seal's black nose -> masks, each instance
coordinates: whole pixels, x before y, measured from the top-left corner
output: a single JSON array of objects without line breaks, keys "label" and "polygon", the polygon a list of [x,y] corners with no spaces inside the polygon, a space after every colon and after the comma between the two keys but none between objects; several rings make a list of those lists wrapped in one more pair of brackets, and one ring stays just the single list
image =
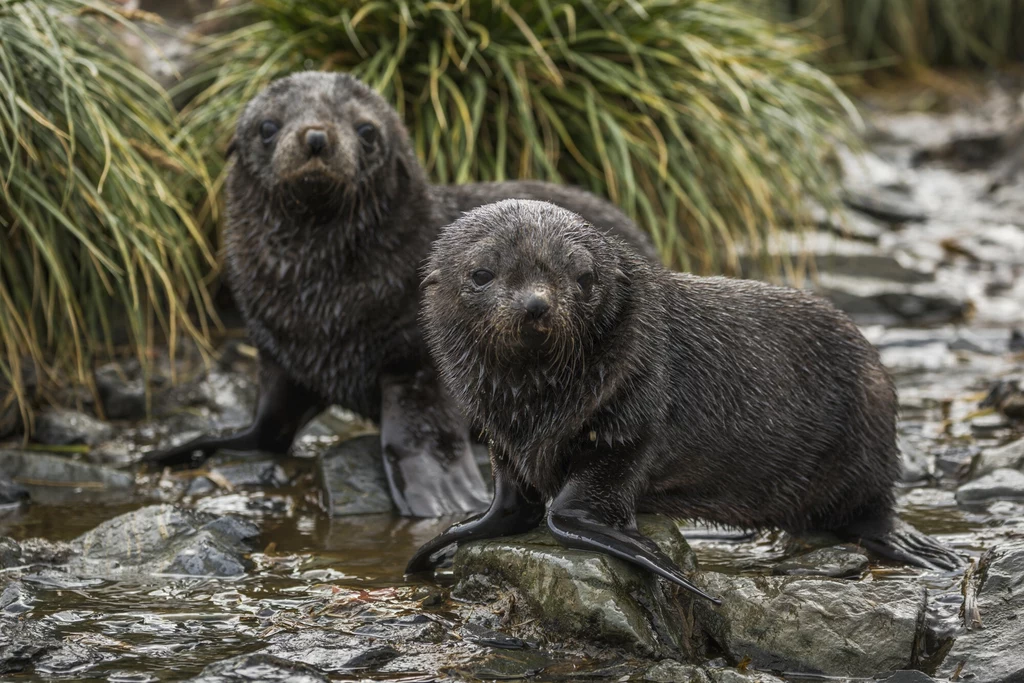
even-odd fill
[{"label": "seal's black nose", "polygon": [[313,129],[306,132],[305,137],[305,141],[308,149],[311,156],[317,156],[321,155],[328,145],[328,139],[325,131]]},{"label": "seal's black nose", "polygon": [[538,319],[544,315],[550,308],[550,303],[545,297],[536,293],[532,293],[527,299],[525,303],[525,309],[528,316],[533,319]]}]

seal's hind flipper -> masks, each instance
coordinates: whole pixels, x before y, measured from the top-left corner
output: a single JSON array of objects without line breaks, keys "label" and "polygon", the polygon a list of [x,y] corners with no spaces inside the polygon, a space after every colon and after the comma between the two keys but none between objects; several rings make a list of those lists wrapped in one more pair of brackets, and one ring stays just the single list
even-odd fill
[{"label": "seal's hind flipper", "polygon": [[959,569],[964,566],[964,560],[952,550],[903,521],[895,518],[874,518],[853,523],[839,532],[842,536],[876,554],[900,562],[928,569],[951,571]]},{"label": "seal's hind flipper", "polygon": [[152,451],[144,455],[139,463],[157,468],[186,466],[190,468],[195,468],[201,465],[218,450],[235,450],[242,451],[257,450],[259,446],[254,424],[242,432],[221,437],[202,436],[175,447],[160,451]]},{"label": "seal's hind flipper", "polygon": [[434,517],[482,510],[487,506],[489,495],[474,457],[465,420],[437,382],[433,370],[421,372],[414,376],[389,376],[382,380],[381,442],[385,468],[392,497],[400,513],[405,516]]},{"label": "seal's hind flipper", "polygon": [[562,544],[573,548],[596,551],[614,556],[645,568],[697,595],[719,606],[722,601],[706,593],[692,583],[675,563],[648,538],[634,530],[620,529],[605,525],[593,518],[588,510],[562,506],[549,512],[548,525],[551,532]]},{"label": "seal's hind flipper", "polygon": [[218,450],[249,451],[259,450],[277,454],[286,453],[296,433],[310,420],[322,411],[323,407],[315,395],[289,378],[278,364],[265,355],[261,355],[259,379],[260,393],[255,418],[252,424],[242,431],[220,437],[203,436],[167,450],[148,452],[140,462],[151,467],[175,467],[179,466],[198,467]]},{"label": "seal's hind flipper", "polygon": [[415,574],[431,570],[437,566],[440,552],[451,545],[467,541],[501,537],[525,532],[537,526],[543,518],[545,507],[539,496],[526,497],[511,479],[496,468],[494,473],[495,485],[495,495],[487,512],[472,517],[463,522],[456,524],[421,547],[410,560],[405,570],[405,574]]}]

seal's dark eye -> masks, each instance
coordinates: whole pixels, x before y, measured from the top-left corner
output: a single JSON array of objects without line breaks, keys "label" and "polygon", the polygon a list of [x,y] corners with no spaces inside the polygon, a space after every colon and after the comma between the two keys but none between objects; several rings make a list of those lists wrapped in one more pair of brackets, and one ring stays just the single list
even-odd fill
[{"label": "seal's dark eye", "polygon": [[580,288],[585,291],[589,290],[593,284],[594,280],[593,273],[587,272],[582,274],[577,278],[577,282]]},{"label": "seal's dark eye", "polygon": [[366,123],[356,126],[356,132],[364,146],[368,147],[373,145],[377,138],[377,129],[372,124]]},{"label": "seal's dark eye", "polygon": [[478,269],[471,274],[471,278],[475,285],[482,287],[486,285],[493,280],[493,273],[485,269]]},{"label": "seal's dark eye", "polygon": [[275,122],[271,120],[265,120],[260,125],[260,134],[264,143],[268,143],[272,140],[279,130],[279,125]]}]

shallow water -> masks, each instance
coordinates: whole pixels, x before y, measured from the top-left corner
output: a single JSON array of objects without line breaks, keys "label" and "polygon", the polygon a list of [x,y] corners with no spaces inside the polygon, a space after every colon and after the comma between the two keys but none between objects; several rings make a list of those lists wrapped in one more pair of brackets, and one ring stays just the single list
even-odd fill
[{"label": "shallow water", "polygon": [[[148,580],[69,580],[65,575],[43,572],[24,578],[34,593],[33,616],[55,625],[60,635],[89,646],[105,659],[79,670],[45,671],[11,676],[11,680],[41,680],[40,675],[76,680],[142,681],[180,679],[197,673],[210,663],[264,647],[268,637],[284,626],[323,623],[324,614],[335,614],[342,628],[359,629],[361,609],[398,615],[425,613],[417,603],[429,582],[404,580],[402,570],[410,554],[454,519],[412,520],[389,514],[329,518],[306,485],[269,491],[219,493],[196,501],[197,508],[249,517],[260,525],[262,551],[251,556],[255,569],[242,578],[204,580],[158,577]],[[901,432],[925,452],[998,444],[1012,436],[1009,427],[974,434],[960,423],[977,402],[976,389],[991,370],[986,361],[951,373],[910,372],[898,374],[905,399]],[[1024,502],[1002,501],[973,510],[960,508],[952,497],[957,478],[938,470],[939,480],[900,489],[899,510],[905,520],[973,557],[999,541],[1024,532]],[[33,505],[23,512],[0,517],[0,533],[19,539],[36,537],[67,541],[115,516],[162,497],[152,481],[137,501],[112,505]],[[776,532],[764,532],[749,540],[692,539],[702,567],[728,573],[771,573],[771,566],[801,543]],[[959,607],[959,574],[942,575],[909,568],[872,565],[871,580],[912,579],[924,582],[933,593],[933,620],[952,623]],[[429,657],[421,675],[374,673],[373,680],[430,680]],[[284,462],[287,469],[308,467],[308,458]],[[359,671],[335,676],[335,680],[364,680]],[[446,614],[444,598],[426,613]],[[587,669],[587,661],[575,661],[570,667]],[[698,527],[689,527],[687,533],[707,533]]]}]

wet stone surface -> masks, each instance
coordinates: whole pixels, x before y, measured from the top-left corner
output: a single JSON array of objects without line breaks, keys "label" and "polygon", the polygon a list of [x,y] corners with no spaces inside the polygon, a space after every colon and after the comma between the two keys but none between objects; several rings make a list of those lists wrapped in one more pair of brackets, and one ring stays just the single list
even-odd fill
[{"label": "wet stone surface", "polygon": [[869,564],[869,558],[861,552],[851,547],[837,546],[836,547],[822,548],[781,562],[773,567],[773,574],[795,576],[817,576],[835,578],[859,578],[867,571]]},{"label": "wet stone surface", "polygon": [[210,665],[197,677],[189,679],[189,683],[242,683],[260,681],[268,683],[325,683],[329,680],[323,672],[303,664],[264,654],[240,656]]},{"label": "wet stone surface", "polygon": [[963,679],[985,683],[1009,683],[1024,679],[1024,621],[1021,617],[1024,612],[1024,541],[1020,540],[995,546],[982,557],[976,580],[968,587],[968,594],[976,604],[965,604],[965,619],[971,623],[970,630],[966,625],[956,639],[939,672],[939,677],[946,678],[958,669]]},{"label": "wet stone surface", "polygon": [[909,667],[915,660],[919,628],[924,618],[926,606],[926,588],[911,582],[895,581],[872,583],[816,579],[768,577],[755,578],[731,576],[708,572],[700,576],[702,588],[722,598],[724,604],[716,610],[699,603],[694,605],[696,620],[733,662],[748,660],[761,669],[834,675],[870,676],[881,671]]},{"label": "wet stone surface", "polygon": [[[458,583],[453,592],[458,599],[492,606],[490,611],[502,611],[502,621],[523,637],[551,642],[570,641],[608,645],[647,655],[667,655],[694,652],[700,648],[674,598],[675,589],[662,584],[659,579],[617,559],[562,547],[545,532],[537,531],[525,535],[468,544],[455,554],[454,571]],[[642,517],[637,526],[683,569],[692,571],[696,564],[692,551],[674,524],[662,518]]]},{"label": "wet stone surface", "polygon": [[1012,469],[997,469],[985,475],[960,487],[956,493],[956,500],[963,504],[973,504],[989,502],[995,500],[1019,499],[1024,500],[1024,472]]}]

